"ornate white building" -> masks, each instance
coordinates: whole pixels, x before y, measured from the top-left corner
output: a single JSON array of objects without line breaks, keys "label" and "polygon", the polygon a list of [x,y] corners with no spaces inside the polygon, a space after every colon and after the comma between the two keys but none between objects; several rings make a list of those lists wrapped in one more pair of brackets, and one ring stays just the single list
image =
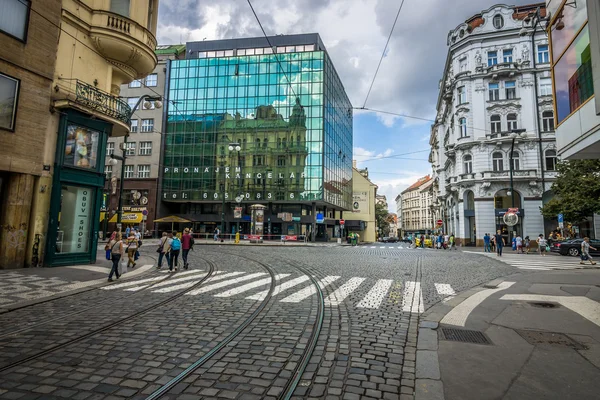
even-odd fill
[{"label": "ornate white building", "polygon": [[[431,151],[429,160],[432,165],[436,198],[434,202],[434,218],[444,220],[443,231],[456,234],[458,243],[467,245],[482,244],[483,235],[501,229],[509,241],[513,231],[533,237],[557,227],[557,221],[545,221],[538,208],[553,196],[549,191],[555,176],[556,151],[548,37],[541,29],[535,33],[527,16],[539,7],[541,15],[545,15],[545,4],[541,3],[522,7],[496,5],[470,18],[448,34],[449,49],[438,99],[436,123],[432,126],[430,141]],[[519,223],[511,229],[502,222],[503,214],[514,205],[519,209]],[[510,191],[510,152],[513,130],[526,130],[514,142],[513,165],[514,199]]]}]

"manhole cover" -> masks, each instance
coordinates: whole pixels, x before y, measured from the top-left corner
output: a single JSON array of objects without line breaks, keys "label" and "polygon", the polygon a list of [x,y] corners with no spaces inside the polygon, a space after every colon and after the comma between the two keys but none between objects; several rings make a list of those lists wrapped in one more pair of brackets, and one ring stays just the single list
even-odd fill
[{"label": "manhole cover", "polygon": [[561,333],[547,332],[534,331],[528,330],[517,330],[515,331],[529,343],[533,345],[540,345],[545,344],[557,346],[569,347],[578,350],[583,350],[587,348],[581,344],[573,340],[567,336]]},{"label": "manhole cover", "polygon": [[442,340],[454,341],[468,343],[480,344],[484,344],[488,345],[492,343],[488,339],[482,332],[473,330],[466,330],[450,328],[441,328]]},{"label": "manhole cover", "polygon": [[544,308],[558,308],[558,306],[556,303],[544,302],[532,302],[528,304],[532,305],[533,307]]}]

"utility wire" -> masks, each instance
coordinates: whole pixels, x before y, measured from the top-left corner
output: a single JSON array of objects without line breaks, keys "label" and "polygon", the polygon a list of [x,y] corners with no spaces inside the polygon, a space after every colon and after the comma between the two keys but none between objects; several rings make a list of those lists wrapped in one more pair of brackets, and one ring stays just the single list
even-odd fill
[{"label": "utility wire", "polygon": [[380,59],[375,73],[364,102],[363,104],[363,108],[366,107],[367,102],[377,76],[384,57],[393,33],[395,27],[399,16],[404,4],[405,0],[402,0],[389,35]]}]

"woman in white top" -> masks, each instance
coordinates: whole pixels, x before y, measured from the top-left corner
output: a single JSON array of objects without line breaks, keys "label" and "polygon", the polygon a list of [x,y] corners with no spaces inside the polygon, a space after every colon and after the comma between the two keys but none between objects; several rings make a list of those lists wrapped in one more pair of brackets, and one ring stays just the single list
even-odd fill
[{"label": "woman in white top", "polygon": [[110,241],[109,244],[111,250],[111,254],[112,268],[108,277],[109,282],[113,281],[112,277],[115,273],[118,280],[120,277],[118,269],[119,263],[123,255],[123,244],[122,237],[120,233],[118,233],[113,240]]}]

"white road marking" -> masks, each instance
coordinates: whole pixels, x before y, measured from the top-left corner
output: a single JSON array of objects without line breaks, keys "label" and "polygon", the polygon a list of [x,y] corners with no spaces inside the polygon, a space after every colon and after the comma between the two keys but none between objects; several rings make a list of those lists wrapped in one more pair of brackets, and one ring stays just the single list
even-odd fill
[{"label": "white road marking", "polygon": [[596,325],[600,326],[600,303],[583,296],[556,296],[542,295],[520,294],[509,294],[501,297],[500,300],[527,301],[535,301],[556,302],[584,317]]},{"label": "white road marking", "polygon": [[[242,293],[260,286],[265,285],[271,283],[271,277],[266,278],[246,284],[239,287],[230,289],[224,292],[214,295],[216,297],[230,297],[237,294]],[[283,279],[291,274],[276,274],[276,280]]]},{"label": "white road marking", "polygon": [[442,319],[440,323],[445,324],[465,327],[465,322],[472,311],[486,299],[493,294],[499,291],[505,290],[512,286],[515,282],[501,282],[496,289],[485,289],[474,294],[454,308]]},{"label": "white road marking", "polygon": [[111,269],[112,268],[87,265],[80,265],[76,266],[70,266],[66,268],[73,269],[84,270],[94,272],[105,273],[109,273]]},{"label": "white road marking", "polygon": [[357,308],[361,308],[378,309],[389,290],[394,280],[386,279],[379,279],[376,283],[363,299],[356,305]]},{"label": "white road marking", "polygon": [[436,291],[441,295],[453,296],[456,295],[456,294],[453,288],[449,284],[445,284],[435,283]]},{"label": "white road marking", "polygon": [[152,282],[165,279],[168,277],[166,276],[159,276],[161,277],[156,277],[139,280],[131,282],[127,282],[118,284],[101,287],[102,290],[111,290],[118,289],[126,287],[135,286],[144,283]]},{"label": "white road marking", "polygon": [[[299,277],[286,282],[277,286],[276,287],[273,293],[273,297],[282,292],[288,289],[298,285],[310,279],[305,275]],[[268,293],[268,290],[265,290],[254,295],[246,297],[246,299],[259,300],[263,300]]]},{"label": "white road marking", "polygon": [[[307,298],[316,293],[316,289],[311,282],[311,285],[285,298],[279,301],[283,302],[287,302],[296,303],[301,301]],[[330,284],[340,278],[340,276],[328,276],[323,279],[319,281],[319,285],[322,289]]]},{"label": "white road marking", "polygon": [[233,279],[202,287],[202,288],[197,289],[190,292],[186,293],[186,295],[196,295],[219,289],[228,286],[233,285],[238,283],[267,275],[267,273],[254,273],[252,274]]},{"label": "white road marking", "polygon": [[405,284],[402,302],[402,310],[406,312],[417,313],[424,313],[424,302],[422,294],[421,286],[420,282],[407,281]]},{"label": "white road marking", "polygon": [[349,295],[361,285],[365,278],[353,277],[332,293],[325,299],[325,305],[338,305],[342,303],[348,295]]},{"label": "white road marking", "polygon": [[370,248],[374,248],[373,249],[377,247],[375,246],[370,246]]},{"label": "white road marking", "polygon": [[[193,271],[185,271],[188,272],[187,276],[183,276],[183,273],[174,276],[170,279],[164,281],[153,285],[153,289],[167,286],[176,285],[181,283],[190,281],[195,280],[199,280],[203,278],[203,276],[198,276],[198,274],[205,271],[196,270],[195,273],[190,273]],[[138,288],[124,289],[127,291],[136,291],[148,286],[143,286]],[[218,273],[221,271],[217,272]]]}]

